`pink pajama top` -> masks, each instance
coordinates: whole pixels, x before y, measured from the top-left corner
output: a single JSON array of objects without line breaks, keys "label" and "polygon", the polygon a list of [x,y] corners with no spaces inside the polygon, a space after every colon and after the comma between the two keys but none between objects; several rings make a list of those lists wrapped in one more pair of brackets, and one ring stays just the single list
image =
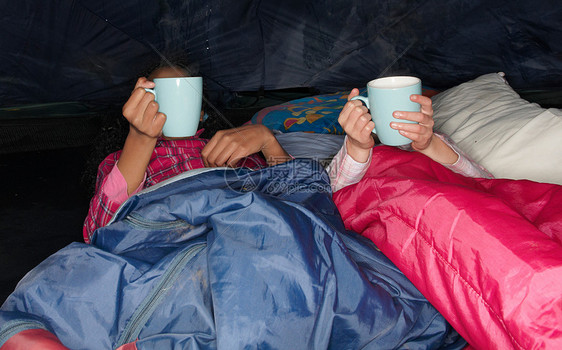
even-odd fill
[{"label": "pink pajama top", "polygon": [[[83,237],[85,242],[89,244],[93,233],[97,228],[105,226],[111,219],[119,208],[128,198],[126,181],[116,165],[122,151],[118,151],[107,156],[98,168],[95,193],[90,202],[89,210],[83,226]],[[132,194],[186,171],[205,167],[201,157],[201,152],[208,140],[199,137],[201,130],[195,136],[180,140],[168,140],[160,139],[157,143],[150,160],[145,175],[145,179],[141,184]],[[254,154],[240,161],[238,166],[256,169],[266,167],[267,163],[260,155]]]},{"label": "pink pajama top", "polygon": [[[343,146],[333,159],[327,169],[329,175],[331,180],[331,185],[333,193],[345,187],[359,182],[366,172],[370,165],[372,152],[367,162],[363,163],[359,163],[347,154],[346,141],[344,141]],[[468,177],[479,178],[493,178],[493,175],[480,165],[474,161],[467,155],[458,148],[450,138],[442,134],[433,133],[442,140],[458,154],[458,160],[453,164],[442,164],[446,167],[455,172]]]},{"label": "pink pajama top", "polygon": [[[189,170],[203,168],[204,164],[201,157],[201,151],[208,141],[199,137],[201,130],[197,135],[191,138],[180,140],[159,140],[153,152],[142,183],[132,194]],[[116,165],[118,161],[121,151],[108,155],[98,168],[95,194],[91,200],[88,214],[84,223],[83,230],[84,242],[89,243],[93,233],[97,228],[105,226],[111,219],[119,208],[128,198],[126,181]],[[369,167],[371,159],[364,163],[359,163],[348,156],[345,142],[330,164],[327,169],[331,181],[331,185],[334,192],[342,188],[359,182]],[[444,136],[435,133],[457,153],[459,157],[456,163],[445,166],[458,173],[471,177],[479,177],[492,178],[491,174],[464,154],[451,140]],[[254,154],[240,161],[238,165],[254,169],[259,169],[267,166],[266,161],[258,155]]]}]

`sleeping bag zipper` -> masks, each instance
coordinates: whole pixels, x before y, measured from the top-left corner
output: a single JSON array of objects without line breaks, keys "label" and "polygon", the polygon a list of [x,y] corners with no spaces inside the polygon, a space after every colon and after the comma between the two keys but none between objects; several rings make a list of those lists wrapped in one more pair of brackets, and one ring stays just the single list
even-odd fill
[{"label": "sleeping bag zipper", "polygon": [[162,222],[151,222],[146,219],[147,218],[139,217],[134,213],[130,213],[122,221],[127,222],[136,227],[146,229],[148,228],[154,230],[172,230],[180,228],[191,229],[195,228],[195,226],[190,224],[185,220],[180,219],[172,221]]},{"label": "sleeping bag zipper", "polygon": [[179,276],[181,272],[187,265],[200,251],[206,247],[206,243],[197,243],[187,248],[176,256],[162,277],[159,283],[156,285],[134,313],[121,334],[117,343],[116,348],[136,340],[142,329],[164,296],[168,287],[174,283]]}]

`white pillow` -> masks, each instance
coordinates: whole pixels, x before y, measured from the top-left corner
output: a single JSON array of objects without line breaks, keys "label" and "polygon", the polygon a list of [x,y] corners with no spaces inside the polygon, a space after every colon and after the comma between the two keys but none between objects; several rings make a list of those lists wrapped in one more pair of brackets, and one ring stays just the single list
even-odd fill
[{"label": "white pillow", "polygon": [[504,72],[487,74],[447,90],[433,97],[435,130],[449,135],[456,144],[474,160],[484,166],[497,178],[527,179],[539,182],[562,184],[562,110],[554,108],[546,109],[522,99],[509,85],[504,77]]}]

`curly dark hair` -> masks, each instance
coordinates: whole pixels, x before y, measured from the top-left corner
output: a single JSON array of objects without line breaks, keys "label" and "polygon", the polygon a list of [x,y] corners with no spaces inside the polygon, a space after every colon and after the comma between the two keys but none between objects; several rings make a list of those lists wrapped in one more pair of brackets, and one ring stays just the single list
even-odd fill
[{"label": "curly dark hair", "polygon": [[[95,193],[95,185],[99,164],[110,154],[122,149],[130,127],[128,121],[121,115],[121,107],[108,108],[107,114],[100,115],[100,126],[99,131],[92,144],[91,149],[91,153],[87,160],[81,181],[87,192],[91,195]],[[234,126],[209,100],[206,90],[204,85],[202,109],[206,112],[207,118],[199,124],[199,128],[204,130],[200,137],[210,139],[217,131],[234,127]],[[186,72],[188,76],[195,76],[197,72],[194,65],[184,64],[185,56],[167,56],[166,58],[143,69],[138,76],[148,76],[156,69],[166,66],[177,66]]]}]

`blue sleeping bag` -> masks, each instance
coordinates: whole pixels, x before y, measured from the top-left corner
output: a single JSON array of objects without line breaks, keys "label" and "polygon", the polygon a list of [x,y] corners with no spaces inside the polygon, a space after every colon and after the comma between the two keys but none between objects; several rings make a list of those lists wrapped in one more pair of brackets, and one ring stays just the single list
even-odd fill
[{"label": "blue sleeping bag", "polygon": [[327,175],[317,162],[310,160],[295,160],[290,162],[258,171],[243,169],[202,169],[188,172],[139,193],[126,202],[108,225],[95,231],[92,244],[73,243],[51,256],[26,275],[0,309],[0,347],[23,330],[43,329],[53,334],[69,349],[111,349],[130,346],[137,349],[394,349],[463,348],[466,343],[390,261],[377,250],[371,242],[345,229],[332,199]]}]

